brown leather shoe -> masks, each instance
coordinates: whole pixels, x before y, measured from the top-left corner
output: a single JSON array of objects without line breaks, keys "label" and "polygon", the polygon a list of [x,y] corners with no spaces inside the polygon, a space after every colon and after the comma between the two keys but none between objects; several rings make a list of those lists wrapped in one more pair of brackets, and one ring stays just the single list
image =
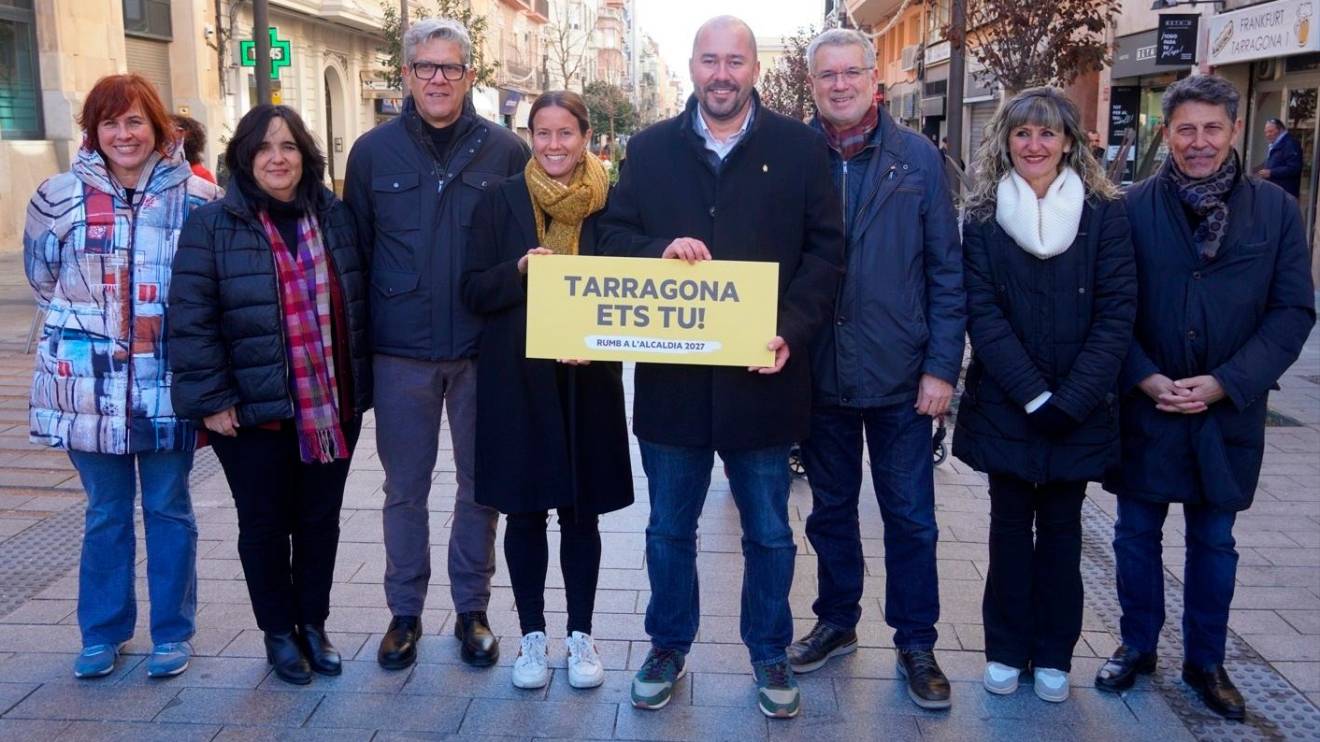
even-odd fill
[{"label": "brown leather shoe", "polygon": [[938,665],[933,650],[897,650],[898,659],[897,666],[899,674],[906,678],[909,697],[921,708],[935,710],[948,709],[951,705],[951,688],[947,678]]}]

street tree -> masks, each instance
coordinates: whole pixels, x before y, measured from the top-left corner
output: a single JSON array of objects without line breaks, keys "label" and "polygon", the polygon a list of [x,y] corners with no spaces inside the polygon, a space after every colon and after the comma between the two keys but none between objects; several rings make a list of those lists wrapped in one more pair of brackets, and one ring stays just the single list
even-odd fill
[{"label": "street tree", "polygon": [[626,93],[618,86],[602,81],[595,81],[586,86],[583,97],[589,111],[591,128],[596,135],[608,135],[610,143],[616,142],[618,136],[627,136],[639,127],[639,117],[636,109]]},{"label": "street tree", "polygon": [[[487,17],[474,12],[468,3],[461,0],[412,0],[410,5],[413,22],[430,17],[446,17],[456,20],[466,28],[472,42],[472,67],[476,72],[475,86],[493,86],[496,82],[496,71],[500,63],[486,61],[485,41],[488,28]],[[402,89],[401,67],[403,62],[402,33],[398,0],[381,0],[384,21],[382,31],[386,43],[378,48],[380,63],[385,67],[387,84],[393,89]]]},{"label": "street tree", "polygon": [[785,40],[785,51],[782,57],[778,58],[769,70],[763,70],[759,88],[762,102],[772,110],[800,121],[805,121],[815,114],[807,56],[807,48],[816,34],[814,27],[798,29],[797,34]]},{"label": "street tree", "polygon": [[1002,85],[1008,96],[1030,87],[1049,84],[1065,86],[1087,71],[1102,71],[1110,60],[1105,31],[1114,24],[1120,10],[1121,0],[962,0],[967,3],[967,33],[961,34],[948,26],[943,30],[952,43],[966,42],[967,52],[984,66],[988,75]]},{"label": "street tree", "polygon": [[580,0],[553,0],[550,4],[551,18],[543,29],[549,70],[558,75],[557,83],[562,84],[563,89],[583,91],[585,68],[591,46],[591,36],[596,20],[588,4]]}]

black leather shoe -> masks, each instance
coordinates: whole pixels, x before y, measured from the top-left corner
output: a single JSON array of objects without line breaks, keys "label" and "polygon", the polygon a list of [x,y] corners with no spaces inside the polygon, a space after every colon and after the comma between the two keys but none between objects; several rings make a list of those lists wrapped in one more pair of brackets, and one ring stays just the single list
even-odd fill
[{"label": "black leather shoe", "polygon": [[1129,689],[1134,685],[1138,674],[1152,674],[1157,666],[1157,653],[1142,653],[1126,644],[1119,646],[1097,673],[1095,684],[1098,689],[1113,692],[1118,692]]},{"label": "black leather shoe", "polygon": [[834,628],[818,621],[807,635],[790,645],[787,649],[788,660],[794,673],[806,673],[819,669],[831,658],[851,653],[856,650],[858,642],[855,630],[842,630]]},{"label": "black leather shoe", "polygon": [[408,668],[415,662],[417,653],[417,644],[422,634],[422,626],[419,616],[394,616],[380,643],[378,651],[378,663],[384,668],[390,670],[399,670]]},{"label": "black leather shoe", "polygon": [[499,641],[491,631],[485,611],[458,613],[454,631],[455,635],[461,642],[461,658],[466,664],[476,667],[487,667],[496,663],[499,656]]},{"label": "black leather shoe", "polygon": [[324,629],[324,624],[305,624],[299,627],[299,635],[300,645],[311,669],[319,674],[333,676],[341,675],[342,670],[342,659],[339,652],[330,641]]},{"label": "black leather shoe", "polygon": [[1199,668],[1184,662],[1182,675],[1184,682],[1197,691],[1208,707],[1225,718],[1234,721],[1242,721],[1245,716],[1245,703],[1242,696],[1230,679],[1222,664],[1207,668]]},{"label": "black leather shoe", "polygon": [[264,639],[268,662],[272,665],[276,675],[284,681],[298,685],[306,685],[312,681],[312,673],[307,661],[300,648],[298,640],[292,631],[279,633],[265,632]]},{"label": "black leather shoe", "polygon": [[946,709],[951,706],[951,689],[947,678],[940,668],[932,650],[897,650],[898,659],[897,666],[899,674],[906,678],[909,697],[921,708],[935,710]]}]

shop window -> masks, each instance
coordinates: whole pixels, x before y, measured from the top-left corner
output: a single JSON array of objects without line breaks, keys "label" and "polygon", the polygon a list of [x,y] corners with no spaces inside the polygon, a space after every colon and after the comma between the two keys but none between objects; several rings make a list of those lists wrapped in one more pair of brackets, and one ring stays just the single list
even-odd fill
[{"label": "shop window", "polygon": [[123,0],[123,10],[125,35],[165,40],[172,40],[171,12],[168,0]]},{"label": "shop window", "polygon": [[42,139],[43,135],[40,89],[36,51],[35,22],[31,0],[0,0],[0,139]]}]

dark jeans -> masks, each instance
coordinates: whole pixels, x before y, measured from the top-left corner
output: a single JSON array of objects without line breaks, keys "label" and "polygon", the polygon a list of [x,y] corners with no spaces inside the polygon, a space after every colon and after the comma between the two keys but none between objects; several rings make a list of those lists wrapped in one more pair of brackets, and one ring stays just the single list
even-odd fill
[{"label": "dark jeans", "polygon": [[238,550],[258,627],[267,632],[286,632],[301,624],[324,624],[329,614],[329,599],[339,536],[339,514],[353,450],[362,426],[360,417],[342,425],[351,456],[327,464],[302,462],[293,423],[287,421],[281,429],[242,428],[234,438],[214,434],[210,436],[235,500],[239,527]]},{"label": "dark jeans", "polygon": [[[544,597],[549,555],[546,535],[548,511],[509,514],[506,519],[504,551],[523,634],[545,630]],[[564,579],[567,604],[567,634],[577,631],[590,635],[601,554],[601,544],[597,515],[577,513],[574,509],[561,508],[557,510],[560,527],[560,564]]]},{"label": "dark jeans", "polygon": [[989,478],[991,513],[989,536],[989,568],[982,605],[987,659],[1024,670],[1030,664],[1039,667],[1070,671],[1073,651],[1081,633],[1084,595],[1080,569],[1082,527],[1080,518],[1087,482],[1055,482],[1037,485],[1012,476],[991,474]]},{"label": "dark jeans", "polygon": [[[787,511],[790,477],[788,466],[789,445],[757,449],[718,452],[728,469],[732,497],[741,517],[743,562],[740,632],[754,666],[786,661],[786,648],[792,641],[792,621],[788,597],[793,575],[796,546]],[[647,569],[652,592],[644,624],[654,647],[688,652],[697,632],[699,617],[699,586],[696,562],[696,530],[710,483],[715,451],[709,448],[669,446],[639,440],[643,464],[648,478],[651,512],[646,534]]]},{"label": "dark jeans", "polygon": [[853,629],[860,620],[864,567],[858,512],[862,476],[863,430],[870,455],[872,477],[884,527],[886,594],[884,612],[888,625],[895,630],[895,644],[900,650],[931,649],[936,644],[939,603],[936,557],[938,529],[935,517],[931,418],[917,413],[910,403],[867,409],[820,407],[813,409],[810,436],[802,445],[804,462],[813,496],[813,507],[805,529],[818,561],[818,597],[812,608],[820,621],[837,629]]},{"label": "dark jeans", "polygon": [[[1200,668],[1222,664],[1224,660],[1228,618],[1234,592],[1238,556],[1232,531],[1237,514],[1200,505],[1184,504],[1186,555],[1184,571],[1184,607],[1183,632],[1186,661]],[[1169,505],[1119,496],[1114,544],[1117,570],[1117,587],[1122,613],[1120,626],[1123,643],[1143,652],[1155,652],[1164,619],[1164,579],[1162,559],[1162,529]]]}]

